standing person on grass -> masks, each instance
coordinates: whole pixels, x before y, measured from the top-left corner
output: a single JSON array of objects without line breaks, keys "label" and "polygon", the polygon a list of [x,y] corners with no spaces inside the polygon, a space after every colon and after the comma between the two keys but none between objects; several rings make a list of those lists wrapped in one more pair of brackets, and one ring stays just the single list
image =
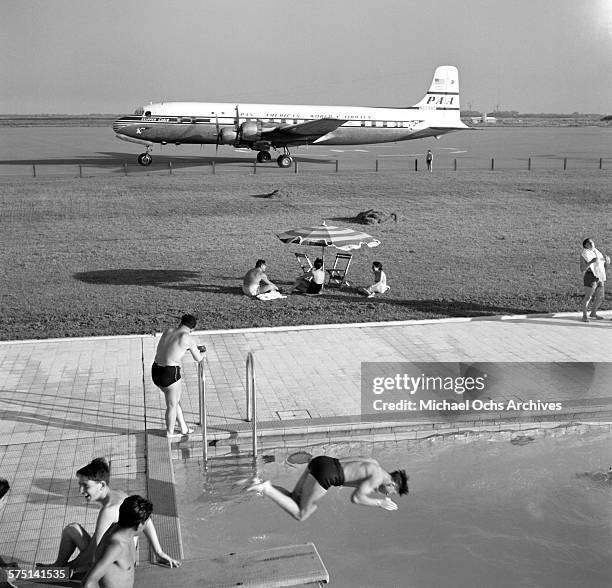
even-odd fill
[{"label": "standing person on grass", "polygon": [[[588,238],[583,241],[583,247],[580,258],[580,268],[583,276],[584,294],[582,302],[582,322],[588,322],[590,318],[602,320],[604,318],[596,313],[603,301],[605,294],[606,270],[610,263],[610,257],[601,253],[596,247],[592,239]],[[590,315],[588,315],[588,305],[593,299]]]},{"label": "standing person on grass", "polygon": [[433,154],[431,150],[427,150],[426,159],[427,170],[432,173],[433,161]]},{"label": "standing person on grass", "polygon": [[[152,366],[152,379],[155,385],[164,393],[166,402],[165,420],[166,424],[166,435],[170,438],[193,433],[193,429],[189,428],[186,424],[180,402],[182,388],[181,383],[181,369],[180,364],[182,358],[188,350],[195,361],[200,362],[205,358],[206,346],[197,346],[191,334],[196,325],[196,318],[189,314],[182,316],[179,326],[166,329],[162,335],[158,344],[154,362]],[[174,433],[177,420],[180,427],[180,434]]]}]

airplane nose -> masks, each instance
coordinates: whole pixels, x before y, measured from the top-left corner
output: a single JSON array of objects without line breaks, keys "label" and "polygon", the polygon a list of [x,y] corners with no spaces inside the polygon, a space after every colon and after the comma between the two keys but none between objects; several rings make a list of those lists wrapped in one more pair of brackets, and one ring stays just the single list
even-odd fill
[{"label": "airplane nose", "polygon": [[122,128],[129,124],[130,123],[123,118],[120,119],[116,120],[113,124],[113,131],[116,133],[120,133]]}]

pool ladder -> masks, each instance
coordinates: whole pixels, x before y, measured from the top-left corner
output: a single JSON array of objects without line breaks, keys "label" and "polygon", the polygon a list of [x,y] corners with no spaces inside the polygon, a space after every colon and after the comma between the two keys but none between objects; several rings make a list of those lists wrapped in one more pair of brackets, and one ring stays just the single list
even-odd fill
[{"label": "pool ladder", "polygon": [[[256,385],[254,356],[252,352],[248,352],[246,359],[246,422],[252,422],[252,447],[253,459],[256,459],[258,450],[257,439],[256,396]],[[207,424],[206,383],[203,361],[198,362],[198,377],[199,407],[200,423],[202,427],[203,459],[206,464],[208,457]]]}]

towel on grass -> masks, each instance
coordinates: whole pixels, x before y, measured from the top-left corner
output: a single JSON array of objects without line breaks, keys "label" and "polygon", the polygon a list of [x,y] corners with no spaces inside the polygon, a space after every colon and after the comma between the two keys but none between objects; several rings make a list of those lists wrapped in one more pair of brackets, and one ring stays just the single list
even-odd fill
[{"label": "towel on grass", "polygon": [[256,297],[260,300],[265,301],[278,299],[287,298],[288,297],[284,295],[279,292],[279,291],[275,290],[260,294],[259,293]]}]

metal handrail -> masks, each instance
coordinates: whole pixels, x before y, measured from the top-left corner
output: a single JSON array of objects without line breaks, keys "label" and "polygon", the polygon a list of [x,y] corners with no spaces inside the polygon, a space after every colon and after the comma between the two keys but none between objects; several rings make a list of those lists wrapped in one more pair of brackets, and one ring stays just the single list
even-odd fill
[{"label": "metal handrail", "polygon": [[252,422],[252,436],[253,458],[257,457],[257,429],[256,406],[256,384],[255,371],[254,356],[252,352],[248,352],[246,360],[246,422]]},{"label": "metal handrail", "polygon": [[198,363],[197,371],[198,375],[199,407],[199,412],[200,424],[202,428],[203,459],[206,464],[208,458],[207,427],[207,416],[206,393],[206,383],[204,369],[204,359]]}]

